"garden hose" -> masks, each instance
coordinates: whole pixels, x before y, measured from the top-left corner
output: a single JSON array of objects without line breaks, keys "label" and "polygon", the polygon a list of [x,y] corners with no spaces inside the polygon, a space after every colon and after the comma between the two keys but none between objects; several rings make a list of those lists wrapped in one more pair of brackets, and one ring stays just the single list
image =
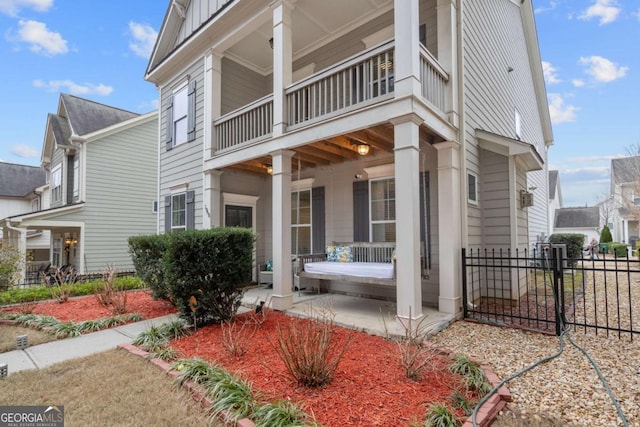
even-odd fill
[{"label": "garden hose", "polygon": [[[518,377],[540,365],[556,358],[561,355],[564,349],[564,338],[565,334],[571,344],[583,353],[594,369],[611,400],[622,422],[624,427],[629,427],[628,422],[614,394],[600,370],[598,366],[586,350],[573,341],[562,317],[557,302],[555,305],[556,315],[559,320],[562,332],[559,336],[559,347],[558,352],[550,356],[547,356],[537,361],[533,364],[519,371],[507,378],[503,380],[481,399],[477,406],[474,409],[472,415],[472,422],[474,427],[477,427],[477,414],[480,407],[494,394],[504,385],[508,382]],[[545,250],[546,271],[550,271],[549,264],[548,255]],[[552,285],[555,301],[559,301],[555,289]]]}]

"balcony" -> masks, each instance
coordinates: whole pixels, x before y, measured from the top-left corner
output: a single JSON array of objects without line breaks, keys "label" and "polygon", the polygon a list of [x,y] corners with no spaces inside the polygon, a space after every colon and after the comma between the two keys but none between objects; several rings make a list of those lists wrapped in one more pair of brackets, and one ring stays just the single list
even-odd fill
[{"label": "balcony", "polygon": [[[343,114],[387,101],[394,98],[394,42],[390,41],[334,65],[292,85],[285,90],[285,117],[288,124],[285,132],[321,122]],[[213,122],[215,141],[213,147],[214,153],[256,143],[271,138],[273,127],[273,95],[271,94],[222,116]],[[447,106],[449,76],[435,58],[425,47],[421,45],[420,64],[421,94],[425,102],[444,116]]]}]

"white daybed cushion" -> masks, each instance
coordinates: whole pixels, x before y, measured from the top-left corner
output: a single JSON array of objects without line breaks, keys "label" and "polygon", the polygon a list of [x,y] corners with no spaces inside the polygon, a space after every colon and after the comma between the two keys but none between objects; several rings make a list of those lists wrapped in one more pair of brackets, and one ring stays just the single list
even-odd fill
[{"label": "white daybed cushion", "polygon": [[334,262],[325,261],[321,262],[312,262],[304,264],[304,271],[310,273],[336,275],[342,275],[360,277],[367,277],[385,279],[393,279],[394,275],[394,267],[392,263],[353,262]]}]

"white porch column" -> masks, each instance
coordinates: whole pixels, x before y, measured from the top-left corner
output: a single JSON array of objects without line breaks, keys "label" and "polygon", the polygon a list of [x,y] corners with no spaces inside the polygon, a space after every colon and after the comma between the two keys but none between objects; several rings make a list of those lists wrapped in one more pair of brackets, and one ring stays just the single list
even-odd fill
[{"label": "white porch column", "polygon": [[204,157],[204,161],[210,159],[217,145],[213,121],[221,116],[221,88],[222,84],[221,65],[222,56],[216,52],[210,50],[206,52],[204,59],[205,64],[204,87]]},{"label": "white porch column", "polygon": [[438,222],[439,248],[439,311],[452,314],[458,314],[461,310],[461,222],[460,191],[461,193],[459,166],[460,145],[454,141],[447,141],[433,145],[437,149],[438,160]]},{"label": "white porch column", "polygon": [[204,176],[203,217],[203,229],[216,228],[222,226],[221,211],[222,213],[221,198],[221,176],[223,172],[219,170],[210,170],[204,172]]},{"label": "white porch column", "polygon": [[406,319],[419,320],[422,316],[422,293],[420,271],[420,229],[419,156],[419,127],[420,119],[416,116],[410,116],[394,121],[394,129],[396,212],[396,246],[397,314],[400,319]]},{"label": "white porch column", "polygon": [[273,10],[273,137],[284,134],[287,125],[285,95],[284,91],[286,87],[292,83],[292,44],[291,13],[293,6],[287,1],[279,0],[274,2],[271,6]]},{"label": "white porch column", "polygon": [[622,242],[624,243],[628,243],[629,234],[628,231],[628,221],[627,219],[623,219],[622,222]]},{"label": "white porch column", "polygon": [[273,263],[273,285],[272,308],[276,310],[285,310],[291,308],[293,304],[292,281],[291,242],[291,161],[294,151],[281,150],[271,154],[273,171],[272,176],[272,221],[273,239],[272,243]]},{"label": "white porch column", "polygon": [[438,0],[437,5],[437,34],[438,62],[449,75],[449,80],[450,84],[447,85],[447,95],[445,101],[445,111],[450,121],[456,128],[459,124],[458,89],[458,52],[457,19],[457,15],[456,0]]},{"label": "white porch column", "polygon": [[394,85],[395,96],[399,97],[412,95],[419,96],[421,92],[420,71],[419,26],[419,0],[394,0],[394,28],[395,42],[394,65],[395,82]]}]

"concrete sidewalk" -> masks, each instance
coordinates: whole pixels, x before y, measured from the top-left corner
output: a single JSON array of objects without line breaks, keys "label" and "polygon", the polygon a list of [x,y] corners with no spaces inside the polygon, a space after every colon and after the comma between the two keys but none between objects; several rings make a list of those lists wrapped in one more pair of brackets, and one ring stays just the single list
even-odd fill
[{"label": "concrete sidewalk", "polygon": [[0,365],[8,364],[8,375],[19,371],[31,369],[41,369],[66,360],[81,357],[116,348],[119,344],[130,343],[142,332],[146,330],[152,325],[159,325],[177,319],[177,315],[172,314],[166,316],[123,325],[113,328],[87,334],[77,337],[58,340],[30,347],[24,350],[16,350],[0,354]]}]

